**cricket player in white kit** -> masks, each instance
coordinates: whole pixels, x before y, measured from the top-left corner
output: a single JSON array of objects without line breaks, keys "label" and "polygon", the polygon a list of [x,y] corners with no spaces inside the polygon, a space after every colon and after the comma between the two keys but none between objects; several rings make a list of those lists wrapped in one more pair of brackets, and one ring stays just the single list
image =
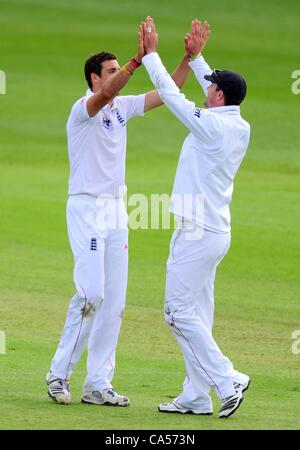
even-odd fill
[{"label": "cricket player in white kit", "polygon": [[[87,375],[83,388],[82,401],[86,403],[129,406],[129,398],[118,394],[111,385],[115,366],[115,352],[124,310],[127,284],[128,262],[128,239],[127,214],[123,198],[125,191],[126,123],[132,118],[163,104],[156,90],[138,96],[118,96],[118,92],[125,86],[133,73],[141,64],[141,60],[144,55],[143,38],[143,28],[140,24],[138,53],[121,70],[114,54],[102,52],[89,58],[85,65],[85,74],[89,87],[86,95],[77,101],[72,108],[67,125],[68,149],[70,163],[69,198],[67,205],[67,222],[69,238],[75,261],[74,278],[76,293],[71,301],[63,333],[46,379],[49,397],[58,403],[67,404],[71,402],[69,379],[86,346],[88,346]],[[173,76],[178,86],[182,86],[190,70],[186,54]]]},{"label": "cricket player in white kit", "polygon": [[[209,25],[196,20],[192,22],[192,32],[185,37],[186,49],[191,58],[190,66],[207,96],[205,105],[207,109],[197,108],[193,102],[188,101],[171,79],[156,52],[157,38],[154,21],[150,17],[144,26],[144,45],[146,54],[142,61],[161,98],[169,109],[190,131],[182,147],[173,189],[173,198],[183,198],[187,194],[202,197],[204,204],[204,213],[200,215],[195,207],[179,217],[181,225],[173,234],[167,267],[165,311],[165,319],[170,326],[182,350],[186,367],[186,376],[182,394],[169,403],[159,404],[159,411],[164,412],[178,413],[212,414],[212,404],[209,392],[212,387],[222,402],[218,417],[228,417],[237,409],[250,382],[249,376],[235,371],[230,361],[221,352],[212,335],[214,307],[214,282],[217,266],[228,251],[230,244],[230,215],[229,206],[233,190],[233,180],[246,152],[249,143],[250,131],[249,125],[240,115],[240,105],[246,94],[246,82],[240,75],[229,71],[212,71],[200,53],[203,49],[210,34]],[[178,205],[171,200],[170,212],[180,216]]]}]

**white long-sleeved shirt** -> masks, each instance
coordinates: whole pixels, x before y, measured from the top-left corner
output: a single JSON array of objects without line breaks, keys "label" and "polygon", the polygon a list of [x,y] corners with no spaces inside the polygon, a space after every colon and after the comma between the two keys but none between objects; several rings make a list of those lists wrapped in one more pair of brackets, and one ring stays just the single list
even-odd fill
[{"label": "white long-sleeved shirt", "polygon": [[[244,157],[249,143],[250,135],[250,125],[241,117],[239,106],[227,106],[204,109],[195,107],[194,103],[187,100],[178,88],[166,70],[157,53],[150,53],[143,58],[143,63],[152,81],[164,103],[183,124],[188,128],[190,132],[183,144],[177,168],[170,206],[170,210],[174,215],[180,216],[197,224],[208,230],[219,233],[226,233],[230,231],[230,214],[229,205],[231,201],[233,189],[233,180]],[[206,74],[210,74],[211,70],[201,56],[189,64],[206,94],[210,83],[202,77]],[[198,205],[203,201],[203,209]]]}]

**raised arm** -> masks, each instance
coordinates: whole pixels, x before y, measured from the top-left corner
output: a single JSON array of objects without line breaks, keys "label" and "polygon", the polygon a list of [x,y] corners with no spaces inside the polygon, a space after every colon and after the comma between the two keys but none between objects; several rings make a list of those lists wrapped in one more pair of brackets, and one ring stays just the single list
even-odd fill
[{"label": "raised arm", "polygon": [[195,107],[194,103],[187,100],[184,95],[180,91],[166,70],[159,57],[156,51],[157,44],[155,26],[153,21],[146,34],[144,32],[144,45],[146,53],[142,61],[154,85],[157,89],[160,96],[166,105],[171,111],[185,126],[201,140],[206,142],[209,146],[215,146],[217,141],[222,136],[222,121],[217,115]]},{"label": "raised arm", "polygon": [[[181,88],[185,83],[187,79],[190,72],[189,61],[190,61],[188,56],[186,54],[179,65],[176,69],[171,76],[177,86],[177,87]],[[148,92],[145,96],[145,106],[144,111],[146,112],[152,109],[163,105],[163,102],[160,97],[158,92],[155,90]]]},{"label": "raised arm", "polygon": [[[190,70],[189,63],[190,59],[187,53],[185,52],[184,56],[179,65],[172,74],[171,76],[174,81],[179,88],[183,87],[183,86],[187,80]],[[157,91],[154,90],[147,93],[145,97],[145,106],[144,111],[146,112],[152,109],[164,105]],[[148,32],[147,29],[153,25],[152,18],[148,16],[146,20],[142,25],[143,25],[142,29],[143,35]],[[158,36],[155,37],[158,39]]]},{"label": "raised arm", "polygon": [[206,20],[203,24],[198,20],[196,19],[191,22],[191,32],[185,36],[185,50],[190,59],[189,65],[193,71],[197,80],[201,86],[206,96],[207,96],[207,90],[211,83],[204,79],[204,75],[211,74],[212,71],[201,54],[209,38],[211,33],[210,26]]},{"label": "raised arm", "polygon": [[[103,85],[100,89],[95,92],[94,95],[89,98],[87,102],[87,110],[90,117],[95,116],[100,110],[102,108],[114,98],[122,88],[126,85],[129,80],[131,76],[138,66],[144,54],[143,39],[143,29],[141,24],[139,28],[138,37],[138,50],[135,57],[135,61],[129,62],[121,68],[114,73]],[[134,63],[137,62],[138,64]]]},{"label": "raised arm", "polygon": [[[191,26],[190,33],[185,34],[184,42],[185,54],[183,59],[178,67],[172,74],[172,78],[179,89],[181,89],[185,83],[188,77],[191,68],[193,71],[206,96],[207,96],[207,90],[211,83],[204,79],[204,75],[212,73],[212,71],[201,54],[211,34],[210,26],[206,20],[203,24],[198,20],[196,19],[191,22]],[[151,91],[146,94],[145,101],[145,112],[154,108],[162,105],[163,103],[157,91]],[[143,24],[143,38],[148,33],[147,29],[155,27],[153,20],[148,16],[146,20]]]}]

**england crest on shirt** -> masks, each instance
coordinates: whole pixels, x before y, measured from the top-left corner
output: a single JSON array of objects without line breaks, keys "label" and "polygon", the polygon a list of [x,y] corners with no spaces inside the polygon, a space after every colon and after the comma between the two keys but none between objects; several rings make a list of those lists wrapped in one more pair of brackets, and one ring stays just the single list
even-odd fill
[{"label": "england crest on shirt", "polygon": [[111,120],[110,120],[105,117],[103,117],[102,120],[102,126],[107,129],[109,129],[109,128],[111,124]]}]

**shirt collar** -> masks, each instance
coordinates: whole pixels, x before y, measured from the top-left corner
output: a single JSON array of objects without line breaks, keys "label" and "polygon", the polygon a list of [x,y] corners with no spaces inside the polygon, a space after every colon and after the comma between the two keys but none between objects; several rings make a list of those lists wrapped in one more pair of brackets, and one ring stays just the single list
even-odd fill
[{"label": "shirt collar", "polygon": [[88,98],[92,96],[94,93],[90,90],[92,89],[87,89],[86,93],[86,97]]},{"label": "shirt collar", "polygon": [[212,112],[222,114],[232,114],[236,115],[240,114],[240,106],[236,105],[228,105],[230,106],[225,106],[208,108],[206,109],[208,112]]},{"label": "shirt collar", "polygon": [[[106,108],[110,108],[112,110],[117,109],[117,97],[115,97],[113,101],[111,108],[108,104],[103,107],[102,109]],[[89,98],[93,95],[95,94],[90,90],[92,89],[87,89],[86,93],[86,97]]]}]

